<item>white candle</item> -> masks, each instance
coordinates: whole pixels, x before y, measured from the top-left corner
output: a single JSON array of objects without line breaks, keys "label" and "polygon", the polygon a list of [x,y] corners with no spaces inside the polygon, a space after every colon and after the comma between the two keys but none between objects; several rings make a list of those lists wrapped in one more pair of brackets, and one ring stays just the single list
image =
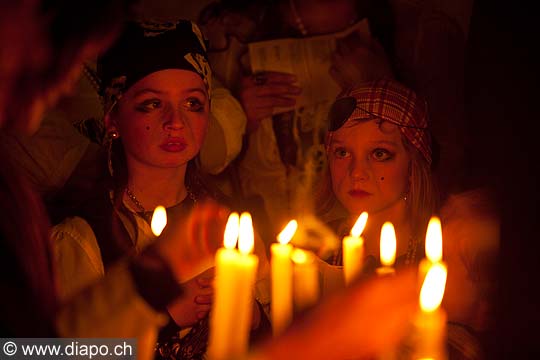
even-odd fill
[{"label": "white candle", "polygon": [[434,263],[428,271],[420,293],[420,310],[414,322],[413,359],[434,359],[438,360],[447,358],[445,347],[446,319],[446,314],[440,307],[443,297],[446,284],[447,273],[447,269],[445,265],[441,263]]},{"label": "white candle", "polygon": [[291,259],[291,255],[293,248],[289,243],[296,231],[298,225],[296,220],[291,220],[278,236],[278,243],[271,244],[271,270],[272,292],[271,312],[274,337],[280,334],[291,324],[293,313],[293,271]]},{"label": "white candle", "polygon": [[425,250],[426,258],[422,259],[420,262],[418,270],[418,285],[420,289],[424,281],[426,274],[433,264],[442,262],[442,231],[440,219],[434,215],[429,221],[426,233]]},{"label": "white candle", "polygon": [[[229,218],[225,232],[224,247],[218,250],[216,258],[215,297],[212,308],[210,320],[210,328],[208,354],[209,359],[215,360],[228,359],[242,356],[247,353],[252,312],[253,300],[253,291],[258,263],[258,257],[252,254],[254,239],[251,217],[248,213],[243,213],[238,221],[238,214],[233,213]],[[238,252],[234,247],[239,233]]]},{"label": "white candle", "polygon": [[319,277],[317,263],[315,260],[315,256],[312,252],[300,249],[294,249],[291,256],[294,265],[293,270],[293,288],[294,306],[297,311],[302,311],[315,305],[319,297]]},{"label": "white candle", "polygon": [[395,262],[397,241],[396,240],[395,230],[391,222],[385,222],[381,228],[380,245],[380,259],[382,266],[376,269],[377,274],[381,276],[386,275],[393,275],[395,272],[393,266]]},{"label": "white candle", "polygon": [[343,237],[342,246],[343,261],[344,275],[346,284],[349,284],[361,274],[363,264],[364,252],[364,240],[361,236],[367,222],[368,216],[367,212],[362,212],[355,223],[355,224],[351,230],[350,236]]},{"label": "white candle", "polygon": [[161,205],[156,207],[153,213],[151,221],[151,229],[153,233],[155,236],[159,236],[161,234],[167,223],[167,218],[166,209],[162,206]]}]

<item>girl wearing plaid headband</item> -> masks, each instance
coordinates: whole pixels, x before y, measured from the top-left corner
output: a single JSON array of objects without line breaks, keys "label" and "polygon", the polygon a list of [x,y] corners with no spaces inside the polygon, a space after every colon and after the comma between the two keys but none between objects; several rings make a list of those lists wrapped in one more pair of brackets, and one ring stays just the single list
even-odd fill
[{"label": "girl wearing plaid headband", "polygon": [[[326,145],[329,167],[329,178],[332,191],[322,197],[327,204],[321,204],[321,209],[330,205],[333,199],[337,199],[353,222],[362,211],[368,211],[369,219],[364,234],[366,241],[366,253],[373,256],[373,260],[378,259],[380,228],[385,221],[390,221],[395,225],[397,236],[397,256],[408,255],[401,258],[409,263],[416,262],[421,253],[416,250],[422,242],[427,223],[435,208],[436,193],[431,178],[431,151],[427,123],[427,110],[425,102],[409,89],[391,79],[382,79],[365,83],[336,100],[330,111],[329,118],[330,125]],[[336,254],[329,261],[335,264],[341,264],[341,254]],[[347,233],[352,223],[341,224]]]},{"label": "girl wearing plaid headband", "polygon": [[[112,262],[126,253],[139,252],[155,238],[150,227],[150,222],[154,208],[159,205],[166,206],[170,224],[181,221],[198,202],[206,198],[223,201],[223,197],[209,189],[197,171],[194,160],[200,150],[208,126],[210,110],[210,69],[206,60],[205,44],[196,25],[186,20],[175,23],[130,23],[115,45],[100,57],[98,63],[105,109],[106,143],[109,149],[108,160],[111,181],[97,205],[84,210],[84,219],[56,227],[53,237],[64,238],[63,244],[72,247],[71,242],[82,241],[91,251],[95,263],[106,272]],[[166,358],[201,359],[206,350],[208,327],[207,316],[211,306],[213,291],[212,285],[213,271],[207,271],[182,284],[185,294],[179,302],[168,304],[169,324],[162,330],[156,356]],[[88,280],[78,275],[86,263],[79,263],[74,270],[63,263],[58,266],[63,275],[61,286],[66,294],[81,287]],[[264,313],[256,306],[253,323],[254,329],[264,328]],[[263,271],[267,262],[262,244],[256,244]],[[260,303],[268,304],[269,295],[262,290],[257,293]],[[86,269],[94,277],[102,276],[101,271]],[[69,249],[59,248],[60,253]]]}]

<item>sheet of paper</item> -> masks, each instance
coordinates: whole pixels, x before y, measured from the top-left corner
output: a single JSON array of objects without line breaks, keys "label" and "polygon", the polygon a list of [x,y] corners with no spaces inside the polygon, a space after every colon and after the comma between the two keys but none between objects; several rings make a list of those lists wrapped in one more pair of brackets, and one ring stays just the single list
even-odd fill
[{"label": "sheet of paper", "polygon": [[[336,41],[340,38],[345,37],[353,32],[369,37],[369,28],[367,18],[338,33],[302,38],[288,38],[251,43],[249,45],[249,54],[252,71],[254,73],[262,71],[275,71],[295,74],[302,91],[297,100],[297,107],[312,106],[322,102],[332,101],[338,94],[340,89],[329,73],[331,62],[331,57],[336,48]],[[274,114],[292,110],[290,108],[274,109]]]}]

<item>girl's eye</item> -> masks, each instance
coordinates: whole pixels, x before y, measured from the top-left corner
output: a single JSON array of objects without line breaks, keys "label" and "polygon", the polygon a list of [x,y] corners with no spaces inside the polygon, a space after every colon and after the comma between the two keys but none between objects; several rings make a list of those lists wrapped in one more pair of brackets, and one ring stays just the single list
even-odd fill
[{"label": "girl's eye", "polygon": [[198,112],[200,112],[204,111],[204,105],[199,99],[192,97],[194,98],[188,98],[185,103],[186,107],[189,111]]},{"label": "girl's eye", "polygon": [[350,157],[350,152],[348,151],[343,147],[337,147],[334,151],[334,156],[341,159]]},{"label": "girl's eye", "polygon": [[145,112],[149,112],[159,108],[161,108],[162,104],[160,100],[156,99],[150,99],[141,103],[137,108],[139,110]]},{"label": "girl's eye", "polygon": [[394,155],[387,150],[386,149],[378,148],[374,150],[373,149],[372,155],[373,159],[374,159],[377,161],[384,161],[392,159]]}]

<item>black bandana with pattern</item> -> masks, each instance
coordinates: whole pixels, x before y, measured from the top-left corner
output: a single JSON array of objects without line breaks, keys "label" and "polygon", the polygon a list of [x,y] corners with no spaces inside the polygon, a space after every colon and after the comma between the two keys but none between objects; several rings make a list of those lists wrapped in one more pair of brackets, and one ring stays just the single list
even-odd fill
[{"label": "black bandana with pattern", "polygon": [[201,76],[210,95],[211,89],[211,70],[207,60],[206,43],[197,25],[187,20],[180,20],[176,22],[131,22],[127,23],[122,34],[112,47],[98,59],[98,74],[101,81],[101,91],[105,113],[109,112],[125,91],[142,78],[154,72],[169,69],[179,69],[193,71]]}]

